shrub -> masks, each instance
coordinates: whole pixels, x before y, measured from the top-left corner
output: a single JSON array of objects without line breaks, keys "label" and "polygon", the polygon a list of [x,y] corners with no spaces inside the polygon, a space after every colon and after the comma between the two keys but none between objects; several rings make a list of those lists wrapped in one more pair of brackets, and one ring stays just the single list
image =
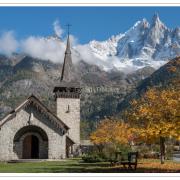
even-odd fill
[{"label": "shrub", "polygon": [[87,163],[91,163],[102,162],[106,160],[101,157],[97,155],[91,154],[93,155],[86,155],[82,157],[82,160]]}]

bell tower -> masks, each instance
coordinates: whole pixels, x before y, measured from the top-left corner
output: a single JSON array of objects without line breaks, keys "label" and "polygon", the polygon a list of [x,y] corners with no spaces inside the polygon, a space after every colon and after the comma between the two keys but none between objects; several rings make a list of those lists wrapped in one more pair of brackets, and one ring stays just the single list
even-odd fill
[{"label": "bell tower", "polygon": [[62,70],[60,81],[58,85],[53,90],[56,101],[57,115],[70,129],[69,128],[69,133],[68,138],[69,138],[76,144],[74,145],[79,145],[80,143],[80,95],[81,91],[80,84],[76,79],[75,81],[74,68],[72,62],[71,51],[69,33],[69,29],[68,32],[67,42]]}]

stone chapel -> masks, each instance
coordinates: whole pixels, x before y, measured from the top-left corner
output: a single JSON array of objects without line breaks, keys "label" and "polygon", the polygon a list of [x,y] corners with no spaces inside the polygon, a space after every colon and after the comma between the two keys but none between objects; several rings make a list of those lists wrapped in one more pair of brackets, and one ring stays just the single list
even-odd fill
[{"label": "stone chapel", "polygon": [[0,122],[0,161],[6,161],[24,159],[62,159],[74,156],[76,154],[78,154],[80,142],[80,94],[81,92],[80,83],[74,80],[73,79],[73,69],[70,44],[69,34],[68,32],[67,44],[65,52],[64,61],[62,70],[61,77],[59,84],[55,86],[53,91],[56,102],[56,114],[54,114],[36,97],[33,94],[12,111],[3,118]]}]

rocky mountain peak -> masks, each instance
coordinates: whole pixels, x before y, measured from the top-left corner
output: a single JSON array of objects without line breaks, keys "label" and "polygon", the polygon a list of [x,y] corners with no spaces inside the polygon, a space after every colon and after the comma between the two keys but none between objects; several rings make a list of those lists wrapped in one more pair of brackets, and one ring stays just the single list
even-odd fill
[{"label": "rocky mountain peak", "polygon": [[129,30],[125,32],[125,35],[131,36],[135,37],[137,34],[141,34],[141,32],[145,30],[145,29],[149,27],[149,24],[147,20],[145,19],[141,20],[143,21],[137,21]]},{"label": "rocky mountain peak", "polygon": [[157,13],[155,13],[152,18],[152,24],[158,24],[156,23],[161,22],[159,16],[159,14]]},{"label": "rocky mountain peak", "polygon": [[167,60],[176,57],[180,52],[180,28],[175,28],[174,30],[170,30],[160,19],[159,15],[156,12],[152,18],[151,23],[148,22],[145,18],[140,21],[138,21],[127,31],[123,35],[122,33],[104,41],[91,41],[89,44],[90,49],[95,56],[102,61],[108,63],[112,62],[112,67],[116,68],[120,70],[125,69],[132,69],[136,70],[148,66],[150,66],[156,69],[165,64]]},{"label": "rocky mountain peak", "polygon": [[142,21],[141,22],[141,23],[144,28],[148,28],[149,27],[149,23],[144,17]]},{"label": "rocky mountain peak", "polygon": [[158,15],[159,14],[155,14],[152,19],[152,20],[148,34],[147,39],[146,45],[153,47],[151,48],[156,48],[157,45],[160,44],[165,36],[166,31],[169,31],[167,27],[162,23]]},{"label": "rocky mountain peak", "polygon": [[151,23],[151,28],[154,27],[161,29],[167,29],[167,28],[163,22],[161,21],[159,16],[158,13],[155,13],[152,18]]}]

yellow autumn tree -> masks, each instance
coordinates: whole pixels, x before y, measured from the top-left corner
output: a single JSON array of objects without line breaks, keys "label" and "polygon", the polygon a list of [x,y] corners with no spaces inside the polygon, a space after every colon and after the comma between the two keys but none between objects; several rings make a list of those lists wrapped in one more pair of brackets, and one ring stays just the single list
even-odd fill
[{"label": "yellow autumn tree", "polygon": [[131,108],[125,114],[128,121],[135,129],[136,135],[143,141],[150,143],[155,143],[159,139],[160,145],[161,163],[164,163],[165,157],[165,140],[168,138],[172,138],[180,140],[180,91],[177,85],[177,89],[169,88],[164,90],[153,88],[148,90],[141,98],[137,100],[133,100],[131,103]]},{"label": "yellow autumn tree", "polygon": [[129,144],[133,137],[132,131],[128,124],[124,123],[119,120],[105,119],[106,120],[102,120],[98,126],[95,132],[92,133],[90,137],[91,141],[96,145],[104,145],[102,146],[110,145],[110,144],[114,146],[116,150],[117,145],[122,144]]}]

